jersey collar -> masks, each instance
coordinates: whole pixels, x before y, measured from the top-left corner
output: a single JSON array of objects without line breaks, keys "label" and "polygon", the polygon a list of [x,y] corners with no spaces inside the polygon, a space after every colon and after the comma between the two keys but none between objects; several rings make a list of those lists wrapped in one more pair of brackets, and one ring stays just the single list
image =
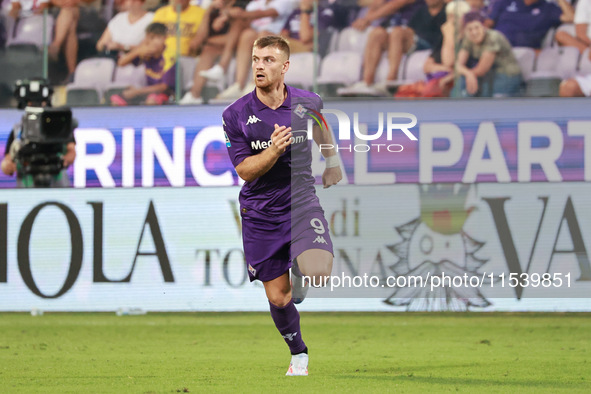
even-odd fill
[{"label": "jersey collar", "polygon": [[[260,111],[266,109],[271,109],[259,100],[256,93],[256,88],[251,92],[256,109]],[[291,98],[292,94],[291,89],[288,85],[284,84],[287,90],[287,96],[281,106],[276,109],[285,108],[292,110],[291,109]]]}]

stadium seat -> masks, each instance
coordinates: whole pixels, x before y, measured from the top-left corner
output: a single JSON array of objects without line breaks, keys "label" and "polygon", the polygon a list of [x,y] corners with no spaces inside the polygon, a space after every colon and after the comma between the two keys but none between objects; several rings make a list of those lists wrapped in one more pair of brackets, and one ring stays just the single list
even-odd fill
[{"label": "stadium seat", "polygon": [[115,61],[110,58],[92,58],[81,61],[77,66],[74,75],[74,84],[81,86],[92,86],[102,88],[112,82],[115,69]]},{"label": "stadium seat", "polygon": [[[14,46],[22,44],[32,44],[39,48],[43,48],[43,15],[33,15],[19,20],[17,21],[14,36],[9,36],[7,40],[7,46]],[[54,22],[52,15],[48,15],[46,25],[46,41],[48,45],[51,41]]]},{"label": "stadium seat", "polygon": [[366,44],[371,28],[366,29],[364,32],[360,32],[360,31],[351,27],[347,27],[340,32],[338,36],[337,45],[336,50],[341,52],[348,51],[353,51],[363,53],[365,48]]},{"label": "stadium seat", "polygon": [[73,106],[95,106],[101,104],[101,94],[98,90],[90,88],[75,88],[71,89],[68,87],[66,98],[66,105]]},{"label": "stadium seat", "polygon": [[[79,63],[75,70],[73,83],[67,85],[67,100],[73,100],[78,99],[82,101],[79,105],[94,105],[99,104],[102,98],[104,91],[108,89],[112,82],[115,69],[115,61],[110,58],[91,58],[83,60]],[[99,102],[95,102],[94,93],[95,91]],[[74,91],[78,91],[78,93],[70,93]],[[76,101],[71,102],[76,104]]]},{"label": "stadium seat", "polygon": [[572,78],[576,74],[579,64],[580,54],[577,48],[573,47],[562,47],[560,51],[559,59],[557,64],[556,71],[558,75],[561,79],[565,79]]},{"label": "stadium seat", "polygon": [[530,79],[534,69],[536,55],[535,51],[531,48],[527,47],[513,47],[513,53],[519,63],[523,78],[526,81]]},{"label": "stadium seat", "polygon": [[591,74],[591,60],[589,59],[589,55],[591,50],[588,47],[583,53],[580,58],[580,60],[578,72],[579,73],[583,75],[587,75]]},{"label": "stadium seat", "polygon": [[[526,90],[525,95],[529,97],[553,97],[558,96],[559,87],[561,79],[559,68],[559,63],[566,61],[572,52],[567,50],[564,58],[562,58],[562,54],[565,48],[561,48],[556,46],[548,48],[543,48],[537,56],[534,69],[526,83]],[[575,62],[574,67],[577,67]],[[563,68],[568,67],[563,65]]]},{"label": "stadium seat", "polygon": [[6,48],[6,50],[0,52],[0,77],[0,82],[5,82],[11,87],[17,79],[29,78],[42,75],[43,67],[43,60],[42,55],[36,46],[29,44],[23,44]]},{"label": "stadium seat", "polygon": [[[315,55],[310,52],[306,53],[296,53],[290,56],[290,66],[289,70],[285,75],[285,82],[293,86],[298,85],[303,86],[304,89],[309,89],[313,86],[314,64]],[[320,64],[320,60],[316,55],[317,63],[317,71]]]},{"label": "stadium seat", "polygon": [[125,66],[117,66],[114,71],[114,76],[113,81],[110,85],[127,86],[134,86],[141,87],[146,86],[145,66],[143,64],[138,66],[134,66],[133,63]]},{"label": "stadium seat", "polygon": [[542,41],[541,45],[541,49],[549,48],[553,47],[557,45],[555,41],[555,35],[557,31],[557,29],[553,28],[551,28],[547,33]]},{"label": "stadium seat", "polygon": [[424,65],[426,61],[429,57],[432,51],[430,50],[422,50],[420,51],[416,51],[409,55],[405,64],[404,79],[410,82],[422,81],[426,80],[426,76],[424,72]]},{"label": "stadium seat", "polygon": [[181,83],[183,91],[189,89],[193,84],[193,79],[194,71],[198,61],[198,57],[182,56],[179,59],[181,74]]},{"label": "stadium seat", "polygon": [[345,52],[338,51],[329,54],[322,60],[320,74],[318,79],[318,83],[334,83],[346,85],[356,82],[360,79],[361,75],[362,61],[362,53],[349,51]]},{"label": "stadium seat", "polygon": [[107,84],[103,89],[104,93],[105,102],[108,102],[111,95],[116,94],[120,94],[126,87],[130,86],[141,87],[146,86],[145,65],[134,66],[133,63],[125,66],[117,66],[114,71],[114,77],[112,82]]}]

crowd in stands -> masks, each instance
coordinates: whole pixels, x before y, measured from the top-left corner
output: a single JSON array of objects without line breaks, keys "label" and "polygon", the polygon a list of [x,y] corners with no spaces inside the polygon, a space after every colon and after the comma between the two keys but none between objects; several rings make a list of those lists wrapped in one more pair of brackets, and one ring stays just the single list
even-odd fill
[{"label": "crowd in stands", "polygon": [[[168,0],[3,0],[0,22],[0,45],[6,49],[33,44],[39,52],[44,42],[30,38],[32,29],[42,36],[41,14],[47,14],[47,52],[51,67],[61,66],[61,78],[51,80],[56,85],[66,85],[69,99],[74,104],[81,101],[76,92],[93,91],[95,101],[115,105],[173,103],[178,96],[181,104],[201,104],[208,100],[231,101],[253,89],[250,66],[252,44],[259,37],[272,34],[285,36],[290,43],[292,76],[287,82],[311,89],[316,64],[319,84],[327,95],[389,97],[442,97],[591,96],[591,0]],[[314,20],[318,22],[317,47],[314,38]],[[82,71],[83,67],[95,67],[95,71]],[[317,2],[317,20],[313,13]],[[93,47],[81,45],[90,41]]]}]

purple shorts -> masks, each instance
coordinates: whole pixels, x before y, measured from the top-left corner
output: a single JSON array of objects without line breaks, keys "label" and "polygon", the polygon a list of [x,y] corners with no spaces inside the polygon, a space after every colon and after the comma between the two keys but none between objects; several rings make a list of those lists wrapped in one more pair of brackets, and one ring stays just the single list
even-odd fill
[{"label": "purple shorts", "polygon": [[290,269],[293,260],[303,252],[310,249],[321,249],[326,250],[333,254],[333,247],[329,232],[328,224],[324,216],[324,211],[319,206],[306,210],[292,212],[291,220],[273,223],[266,220],[251,217],[247,214],[242,213],[242,233],[244,250],[250,281],[257,279],[264,282],[274,279],[282,275]]}]

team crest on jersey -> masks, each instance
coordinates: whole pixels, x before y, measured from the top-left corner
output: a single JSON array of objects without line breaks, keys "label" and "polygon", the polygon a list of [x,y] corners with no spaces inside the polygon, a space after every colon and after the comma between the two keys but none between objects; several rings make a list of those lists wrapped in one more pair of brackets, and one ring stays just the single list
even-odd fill
[{"label": "team crest on jersey", "polygon": [[253,277],[256,276],[256,269],[253,268],[255,267],[251,267],[253,266],[249,264],[248,266],[248,270]]},{"label": "team crest on jersey", "polygon": [[307,109],[300,104],[298,104],[294,111],[295,114],[301,118],[302,118],[306,115]]}]

